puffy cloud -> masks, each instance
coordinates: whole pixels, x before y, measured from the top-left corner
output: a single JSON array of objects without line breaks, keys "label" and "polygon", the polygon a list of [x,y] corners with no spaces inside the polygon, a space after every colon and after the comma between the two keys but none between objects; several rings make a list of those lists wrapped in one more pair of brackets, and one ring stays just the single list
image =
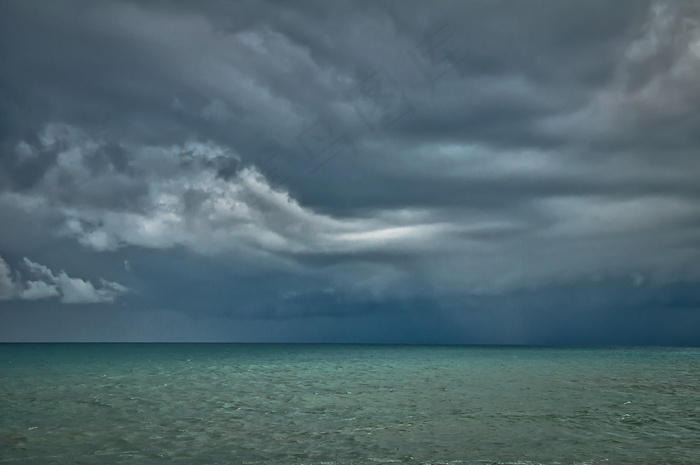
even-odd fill
[{"label": "puffy cloud", "polygon": [[115,282],[109,282],[102,279],[100,281],[101,287],[95,288],[91,282],[83,280],[79,278],[70,278],[65,272],[61,272],[56,279],[57,285],[61,290],[62,296],[61,301],[65,303],[111,303],[119,295],[128,291],[127,288]]},{"label": "puffy cloud", "polygon": [[28,300],[39,300],[59,296],[61,295],[57,286],[43,281],[27,281],[24,288],[19,295],[21,299]]},{"label": "puffy cloud", "polygon": [[18,271],[13,275],[7,263],[0,256],[0,300],[40,300],[58,297],[62,303],[71,304],[104,303],[112,303],[120,295],[129,291],[126,287],[118,283],[100,279],[100,286],[96,287],[89,281],[70,277],[62,270],[57,276],[46,266],[33,262],[25,257],[22,262],[29,275],[35,279],[24,281]]}]

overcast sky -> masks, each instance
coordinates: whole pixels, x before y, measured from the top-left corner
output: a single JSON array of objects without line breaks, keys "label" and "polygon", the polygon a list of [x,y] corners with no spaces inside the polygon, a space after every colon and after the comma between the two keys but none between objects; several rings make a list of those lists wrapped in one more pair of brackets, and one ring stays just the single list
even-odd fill
[{"label": "overcast sky", "polygon": [[0,2],[0,341],[263,341],[557,344],[700,344],[700,4],[696,2],[594,1],[279,1],[9,1]]}]

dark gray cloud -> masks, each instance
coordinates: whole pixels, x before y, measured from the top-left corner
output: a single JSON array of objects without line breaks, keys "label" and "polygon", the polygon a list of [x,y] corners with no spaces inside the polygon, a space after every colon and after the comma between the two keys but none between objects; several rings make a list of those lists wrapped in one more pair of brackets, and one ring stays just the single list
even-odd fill
[{"label": "dark gray cloud", "polygon": [[[698,175],[700,171],[700,7],[689,1],[631,2],[420,2],[140,2],[67,0],[48,3],[11,1],[0,5],[0,252],[2,339],[157,340],[254,340],[523,343],[700,343],[698,302],[700,218]],[[47,326],[63,328],[50,337]]]}]

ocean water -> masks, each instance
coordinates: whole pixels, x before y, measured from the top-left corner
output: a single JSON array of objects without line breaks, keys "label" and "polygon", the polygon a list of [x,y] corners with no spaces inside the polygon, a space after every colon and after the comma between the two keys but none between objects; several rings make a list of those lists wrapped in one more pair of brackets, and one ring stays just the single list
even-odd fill
[{"label": "ocean water", "polygon": [[5,344],[0,346],[0,463],[37,464],[401,464],[700,464],[700,349],[625,348],[615,349],[322,345],[171,344]]}]

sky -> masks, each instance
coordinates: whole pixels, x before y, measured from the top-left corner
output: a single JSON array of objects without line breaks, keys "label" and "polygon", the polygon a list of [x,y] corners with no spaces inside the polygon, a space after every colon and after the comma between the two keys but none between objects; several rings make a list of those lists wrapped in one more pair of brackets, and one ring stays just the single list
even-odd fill
[{"label": "sky", "polygon": [[449,344],[700,345],[700,3],[689,1],[349,1],[228,1],[4,0],[0,10],[0,341],[151,341],[432,343]]}]

